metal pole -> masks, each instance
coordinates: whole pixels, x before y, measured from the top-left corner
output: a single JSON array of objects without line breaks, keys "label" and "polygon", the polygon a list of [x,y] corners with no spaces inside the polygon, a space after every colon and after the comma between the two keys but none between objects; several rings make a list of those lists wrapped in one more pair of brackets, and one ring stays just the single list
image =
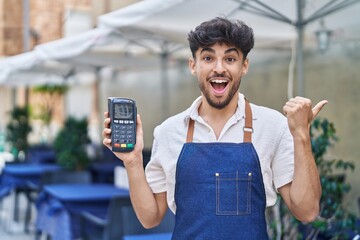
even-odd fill
[{"label": "metal pole", "polygon": [[29,4],[29,0],[23,0],[23,38],[23,51],[26,52],[30,50],[30,26],[29,21],[30,23],[29,12],[30,11]]},{"label": "metal pole", "polygon": [[167,118],[169,115],[169,85],[168,80],[169,82],[168,75],[168,65],[169,53],[166,51],[164,51],[160,54],[161,58],[161,91],[162,89],[161,96],[162,116],[163,120]]},{"label": "metal pole", "polygon": [[94,106],[93,111],[94,115],[95,123],[97,123],[98,131],[99,129],[97,137],[99,137],[101,143],[102,135],[103,121],[102,121],[104,117],[103,113],[101,111],[101,101],[105,101],[104,98],[101,97],[100,87],[101,75],[101,67],[96,67],[95,70],[95,76],[96,78],[93,87],[93,99],[94,97],[93,104]]},{"label": "metal pole", "polygon": [[[26,52],[30,50],[30,23],[29,25],[30,20],[29,15],[30,9],[29,4],[29,0],[23,0],[23,52]],[[25,88],[25,105],[26,107],[29,103],[29,88],[27,85]]]},{"label": "metal pole", "polygon": [[298,91],[298,95],[300,96],[304,96],[305,94],[305,86],[303,72],[303,45],[304,35],[303,14],[303,4],[304,4],[303,0],[297,0],[297,19],[296,28],[298,37],[297,40],[297,61]]}]

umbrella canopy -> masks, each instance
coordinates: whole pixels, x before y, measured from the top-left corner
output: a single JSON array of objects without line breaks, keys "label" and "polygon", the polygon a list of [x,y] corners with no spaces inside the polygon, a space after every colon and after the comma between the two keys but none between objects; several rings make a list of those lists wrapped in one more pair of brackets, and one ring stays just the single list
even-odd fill
[{"label": "umbrella canopy", "polygon": [[[19,79],[34,79],[35,75],[43,77],[45,68],[46,77],[52,71],[53,75],[67,76],[69,72],[61,68],[48,68],[48,61],[60,61],[69,65],[66,70],[77,66],[85,66],[96,67],[111,66],[121,69],[128,69],[135,66],[141,67],[158,65],[158,60],[157,56],[161,56],[164,82],[166,77],[167,59],[170,54],[181,57],[189,56],[186,37],[188,32],[201,22],[217,16],[243,20],[253,28],[255,33],[255,49],[269,49],[290,48],[290,41],[299,38],[298,51],[298,68],[303,69],[301,64],[302,40],[314,39],[314,32],[320,27],[316,20],[324,18],[326,26],[330,29],[334,29],[343,34],[341,38],[359,38],[360,34],[359,30],[360,18],[354,18],[360,10],[360,0],[319,0],[308,2],[301,0],[285,1],[279,0],[257,1],[225,0],[219,1],[197,0],[145,0],[113,12],[100,16],[98,20],[98,27],[75,36],[68,37],[36,46],[33,51],[15,56],[0,61],[0,85],[11,82],[14,86]],[[32,78],[28,78],[23,75],[31,72],[33,74]],[[30,85],[37,82],[32,80],[23,82]],[[299,75],[297,80],[301,82],[302,75]],[[139,54],[142,58],[136,58]],[[63,63],[58,65],[63,67]],[[297,73],[302,74],[302,70]]]},{"label": "umbrella canopy", "polygon": [[161,39],[158,43],[159,47],[168,52],[166,43],[186,43],[187,33],[200,23],[215,17],[223,17],[242,20],[254,29],[255,37],[255,48],[276,49],[286,47],[290,49],[291,40],[297,40],[297,58],[299,95],[304,95],[303,84],[302,55],[304,43],[314,39],[315,32],[319,29],[320,19],[330,29],[340,30],[343,34],[342,38],[359,38],[360,34],[359,30],[360,18],[354,18],[360,10],[359,0],[317,0],[313,1],[295,0],[290,1],[276,0],[261,1],[257,0],[246,1],[242,0],[225,0],[219,1],[197,0],[149,0],[142,1],[122,9],[100,16],[98,20],[98,27],[102,28],[117,29],[124,38],[135,39],[141,44],[150,45],[148,39],[140,37],[154,35]]},{"label": "umbrella canopy", "polygon": [[[14,72],[10,73],[3,79],[7,79],[2,84],[6,86],[12,87],[23,86],[34,86],[38,85],[49,84],[60,85],[64,83],[68,77],[72,75],[72,67],[66,64],[64,64],[54,61],[46,61],[41,64],[39,63],[34,66],[29,67],[21,66],[14,66],[11,70],[12,72],[14,68],[18,68],[20,67],[24,69]],[[30,65],[34,65],[35,60],[31,61]],[[20,57],[21,55],[17,56]]]},{"label": "umbrella canopy", "polygon": [[[233,0],[212,1],[204,0],[147,0],[136,3],[124,8],[102,15],[98,19],[98,27],[103,28],[117,29],[126,37],[137,32],[139,37],[142,31],[156,35],[164,40],[186,43],[187,33],[200,23],[215,17],[227,17],[231,19],[239,19],[244,21],[254,29],[257,43],[266,44],[272,44],[271,39],[276,40],[292,39],[297,37],[296,28],[300,26],[306,26],[306,35],[313,36],[315,31],[319,29],[319,22],[315,21],[325,17],[326,25],[329,29],[342,29],[349,28],[358,30],[357,37],[359,37],[359,29],[360,19],[354,18],[360,9],[359,0],[343,0],[339,1],[327,0],[317,0],[313,1],[293,0],[289,1],[277,0],[258,1],[254,0],[249,1]],[[349,6],[355,4],[350,8]]]},{"label": "umbrella canopy", "polygon": [[70,58],[81,54],[96,46],[101,46],[111,40],[111,35],[109,30],[101,29],[93,29],[78,35],[61,39],[36,46],[33,51],[28,52],[3,59],[0,63],[0,84],[7,85],[36,85],[46,83],[61,83],[61,79],[62,79],[72,73],[72,66],[54,61]]},{"label": "umbrella canopy", "polygon": [[122,70],[149,68],[159,67],[160,63],[159,57],[149,53],[149,49],[122,37],[116,31],[108,29],[96,28],[75,36],[67,37],[54,41],[38,45],[32,51],[6,58],[0,61],[0,85],[15,86],[23,85],[32,86],[46,83],[63,84],[68,77],[77,73],[87,71],[95,72],[97,68],[106,67],[111,67],[117,70]]}]

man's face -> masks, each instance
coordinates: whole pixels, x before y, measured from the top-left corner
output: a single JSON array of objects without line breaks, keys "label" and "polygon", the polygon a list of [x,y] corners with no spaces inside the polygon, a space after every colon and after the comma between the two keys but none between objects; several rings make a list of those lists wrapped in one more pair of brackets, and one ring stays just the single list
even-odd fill
[{"label": "man's face", "polygon": [[190,59],[189,66],[192,74],[197,76],[199,86],[202,93],[209,105],[217,109],[222,109],[228,105],[240,88],[241,77],[247,73],[248,69],[248,59],[243,60],[243,55],[240,50],[234,47],[218,43],[208,48],[199,48],[195,54],[195,59]]}]

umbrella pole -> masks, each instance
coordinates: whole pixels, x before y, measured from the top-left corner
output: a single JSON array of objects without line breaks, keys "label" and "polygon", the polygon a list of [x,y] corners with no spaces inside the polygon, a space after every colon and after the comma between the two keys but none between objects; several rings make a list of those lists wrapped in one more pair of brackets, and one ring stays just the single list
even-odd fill
[{"label": "umbrella pole", "polygon": [[305,88],[303,72],[303,46],[304,34],[303,13],[303,9],[304,5],[303,0],[297,0],[297,22],[295,26],[297,31],[298,38],[297,39],[297,70],[298,90],[298,96],[304,96],[305,94],[304,90]]},{"label": "umbrella pole", "polygon": [[161,97],[162,115],[162,119],[165,120],[169,115],[169,99],[170,101],[169,94],[169,88],[168,69],[168,65],[169,53],[166,51],[165,51],[160,54],[161,60]]},{"label": "umbrella pole", "polygon": [[[29,0],[24,0],[22,1],[23,7],[23,48],[23,52],[28,52],[30,49],[30,24],[29,26],[30,19],[30,14],[29,16],[30,9],[29,11],[30,7]],[[29,87],[27,84],[25,87],[25,105],[28,106],[29,104],[29,91],[30,93]]]},{"label": "umbrella pole", "polygon": [[102,120],[104,117],[103,112],[102,114],[100,110],[101,100],[102,98],[99,96],[101,95],[100,91],[101,71],[101,67],[96,67],[95,70],[95,78],[96,78],[93,84],[93,107],[92,112],[93,110],[93,116],[91,120],[93,120],[97,128],[97,136],[100,140],[101,143],[102,136],[102,132],[103,124]]}]

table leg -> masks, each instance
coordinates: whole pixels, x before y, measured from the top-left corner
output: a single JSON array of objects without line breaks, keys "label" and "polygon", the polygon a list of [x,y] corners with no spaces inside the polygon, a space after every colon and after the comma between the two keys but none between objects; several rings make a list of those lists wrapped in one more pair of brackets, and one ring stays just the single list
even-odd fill
[{"label": "table leg", "polygon": [[32,192],[28,191],[26,192],[27,204],[27,205],[25,213],[25,218],[24,229],[25,233],[29,233],[29,228],[31,217],[32,204],[31,193]]},{"label": "table leg", "polygon": [[14,209],[13,220],[16,222],[20,221],[19,220],[19,196],[20,190],[16,188],[15,190],[14,201]]},{"label": "table leg", "polygon": [[37,229],[35,232],[35,240],[40,240],[41,238],[42,232],[41,231]]},{"label": "table leg", "polygon": [[15,218],[15,214],[18,214],[18,208],[16,211],[15,208],[19,206],[17,205],[16,207],[16,201],[18,204],[19,199],[15,199],[17,194],[15,189],[14,189],[10,192],[9,199],[10,197],[8,204],[11,205],[6,208],[10,210],[8,212],[9,214],[5,222],[5,230],[10,233],[22,232],[21,231],[21,227],[19,223],[15,221],[16,217]]}]

